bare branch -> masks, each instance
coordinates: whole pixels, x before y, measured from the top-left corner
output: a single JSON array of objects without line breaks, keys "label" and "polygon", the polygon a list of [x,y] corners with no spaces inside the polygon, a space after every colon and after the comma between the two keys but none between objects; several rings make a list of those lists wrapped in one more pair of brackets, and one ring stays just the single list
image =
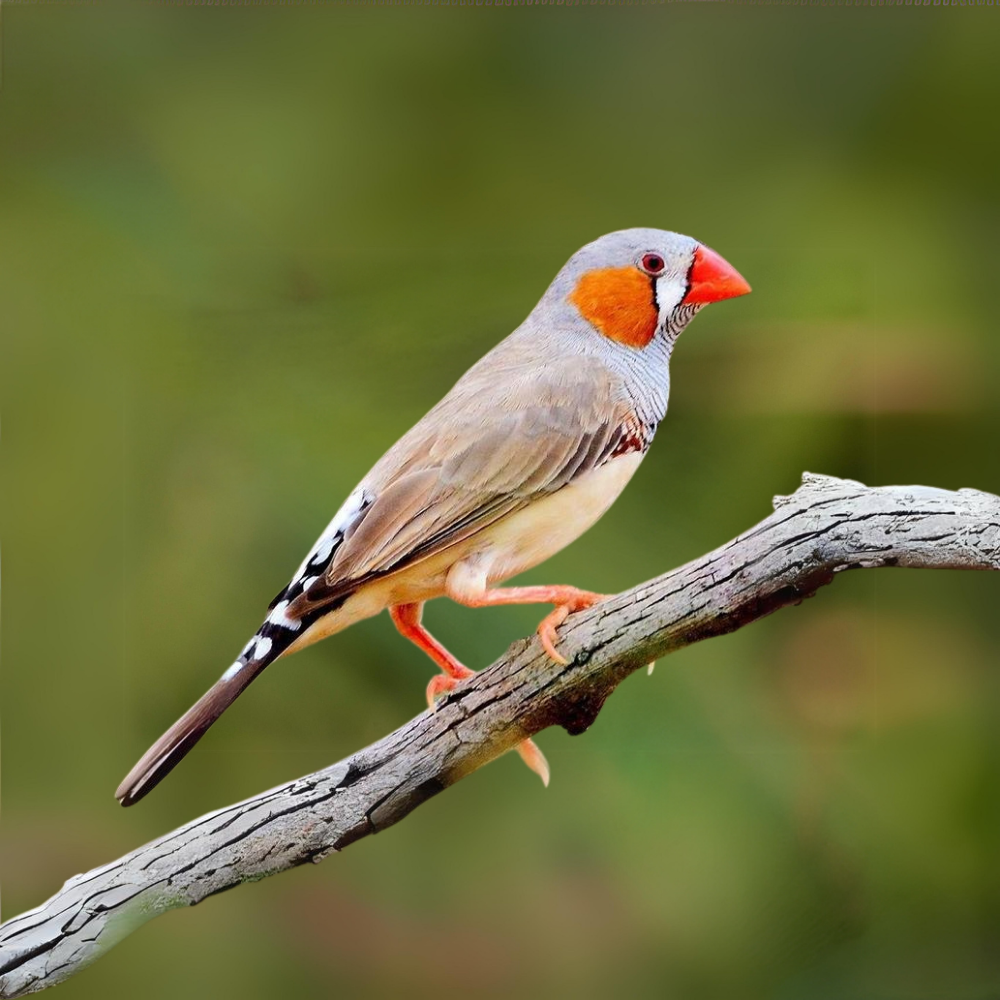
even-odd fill
[{"label": "bare branch", "polygon": [[91,962],[143,922],[171,908],[193,904],[226,889],[326,856],[399,821],[419,804],[543,728],[559,724],[573,735],[588,729],[611,691],[632,671],[687,644],[732,631],[786,605],[798,603],[846,569],[888,567],[1000,570],[1000,498],[974,490],[948,491],[921,486],[869,488],[859,483],[808,474],[792,497],[775,497],[775,513],[718,550],[573,616],[561,630],[561,649],[573,660],[565,667],[547,659],[535,638],[517,641],[502,658],[454,691],[434,713],[425,712],[379,742],[330,767],[202,817],[101,868],[73,877],[47,903],[0,926],[0,997],[19,997],[62,981]]}]

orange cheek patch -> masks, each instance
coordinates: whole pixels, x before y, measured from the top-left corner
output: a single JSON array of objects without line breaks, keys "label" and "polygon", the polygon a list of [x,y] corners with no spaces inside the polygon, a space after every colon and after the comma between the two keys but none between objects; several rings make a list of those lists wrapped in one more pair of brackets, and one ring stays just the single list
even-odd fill
[{"label": "orange cheek patch", "polygon": [[569,298],[584,317],[609,338],[632,347],[644,347],[651,341],[656,329],[658,317],[650,278],[634,267],[596,269],[583,275]]}]

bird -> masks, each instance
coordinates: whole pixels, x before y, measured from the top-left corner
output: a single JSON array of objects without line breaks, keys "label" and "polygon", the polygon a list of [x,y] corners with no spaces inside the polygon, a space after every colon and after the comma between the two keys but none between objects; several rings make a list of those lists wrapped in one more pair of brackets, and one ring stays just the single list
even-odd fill
[{"label": "bird", "polygon": [[[171,771],[246,687],[271,663],[387,609],[396,629],[425,652],[440,670],[426,687],[429,707],[472,673],[422,625],[423,604],[442,595],[469,607],[509,604],[552,604],[537,630],[542,647],[555,662],[567,662],[558,649],[558,629],[568,616],[601,600],[603,595],[566,585],[502,587],[505,581],[545,561],[590,528],[618,497],[644,458],[668,407],[670,355],[680,334],[704,305],[750,293],[750,285],[721,255],[691,237],[655,228],[630,228],[603,235],[572,254],[522,324],[461,376],[451,390],[383,455],[342,504],[287,584],[270,603],[265,621],[216,683],[150,747],[118,787],[115,796],[124,807],[139,801]],[[548,784],[549,768],[537,744],[527,739],[517,747],[526,763]]]}]

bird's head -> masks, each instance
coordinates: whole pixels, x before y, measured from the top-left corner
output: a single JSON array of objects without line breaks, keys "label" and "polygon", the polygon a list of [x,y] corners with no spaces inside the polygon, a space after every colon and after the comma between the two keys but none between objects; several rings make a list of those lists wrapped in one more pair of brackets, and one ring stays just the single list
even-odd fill
[{"label": "bird's head", "polygon": [[550,289],[603,336],[632,348],[643,348],[653,340],[658,331],[674,337],[703,305],[749,293],[752,289],[743,277],[715,251],[685,235],[654,229],[637,228],[610,233],[580,249],[567,263]]}]

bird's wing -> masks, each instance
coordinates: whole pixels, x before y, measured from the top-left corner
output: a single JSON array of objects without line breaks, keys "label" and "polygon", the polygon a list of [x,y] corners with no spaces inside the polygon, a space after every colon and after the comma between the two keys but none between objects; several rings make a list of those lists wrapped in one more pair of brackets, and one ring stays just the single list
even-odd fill
[{"label": "bird's wing", "polygon": [[370,579],[396,572],[464,540],[542,496],[554,492],[628,448],[635,424],[631,405],[616,392],[617,386],[605,367],[577,357],[574,365],[521,379],[509,377],[501,396],[495,384],[488,387],[471,380],[457,400],[450,395],[391,450],[362,486],[367,500],[336,547],[322,576],[310,582],[286,610],[293,619],[313,615],[319,606],[334,602]]}]

